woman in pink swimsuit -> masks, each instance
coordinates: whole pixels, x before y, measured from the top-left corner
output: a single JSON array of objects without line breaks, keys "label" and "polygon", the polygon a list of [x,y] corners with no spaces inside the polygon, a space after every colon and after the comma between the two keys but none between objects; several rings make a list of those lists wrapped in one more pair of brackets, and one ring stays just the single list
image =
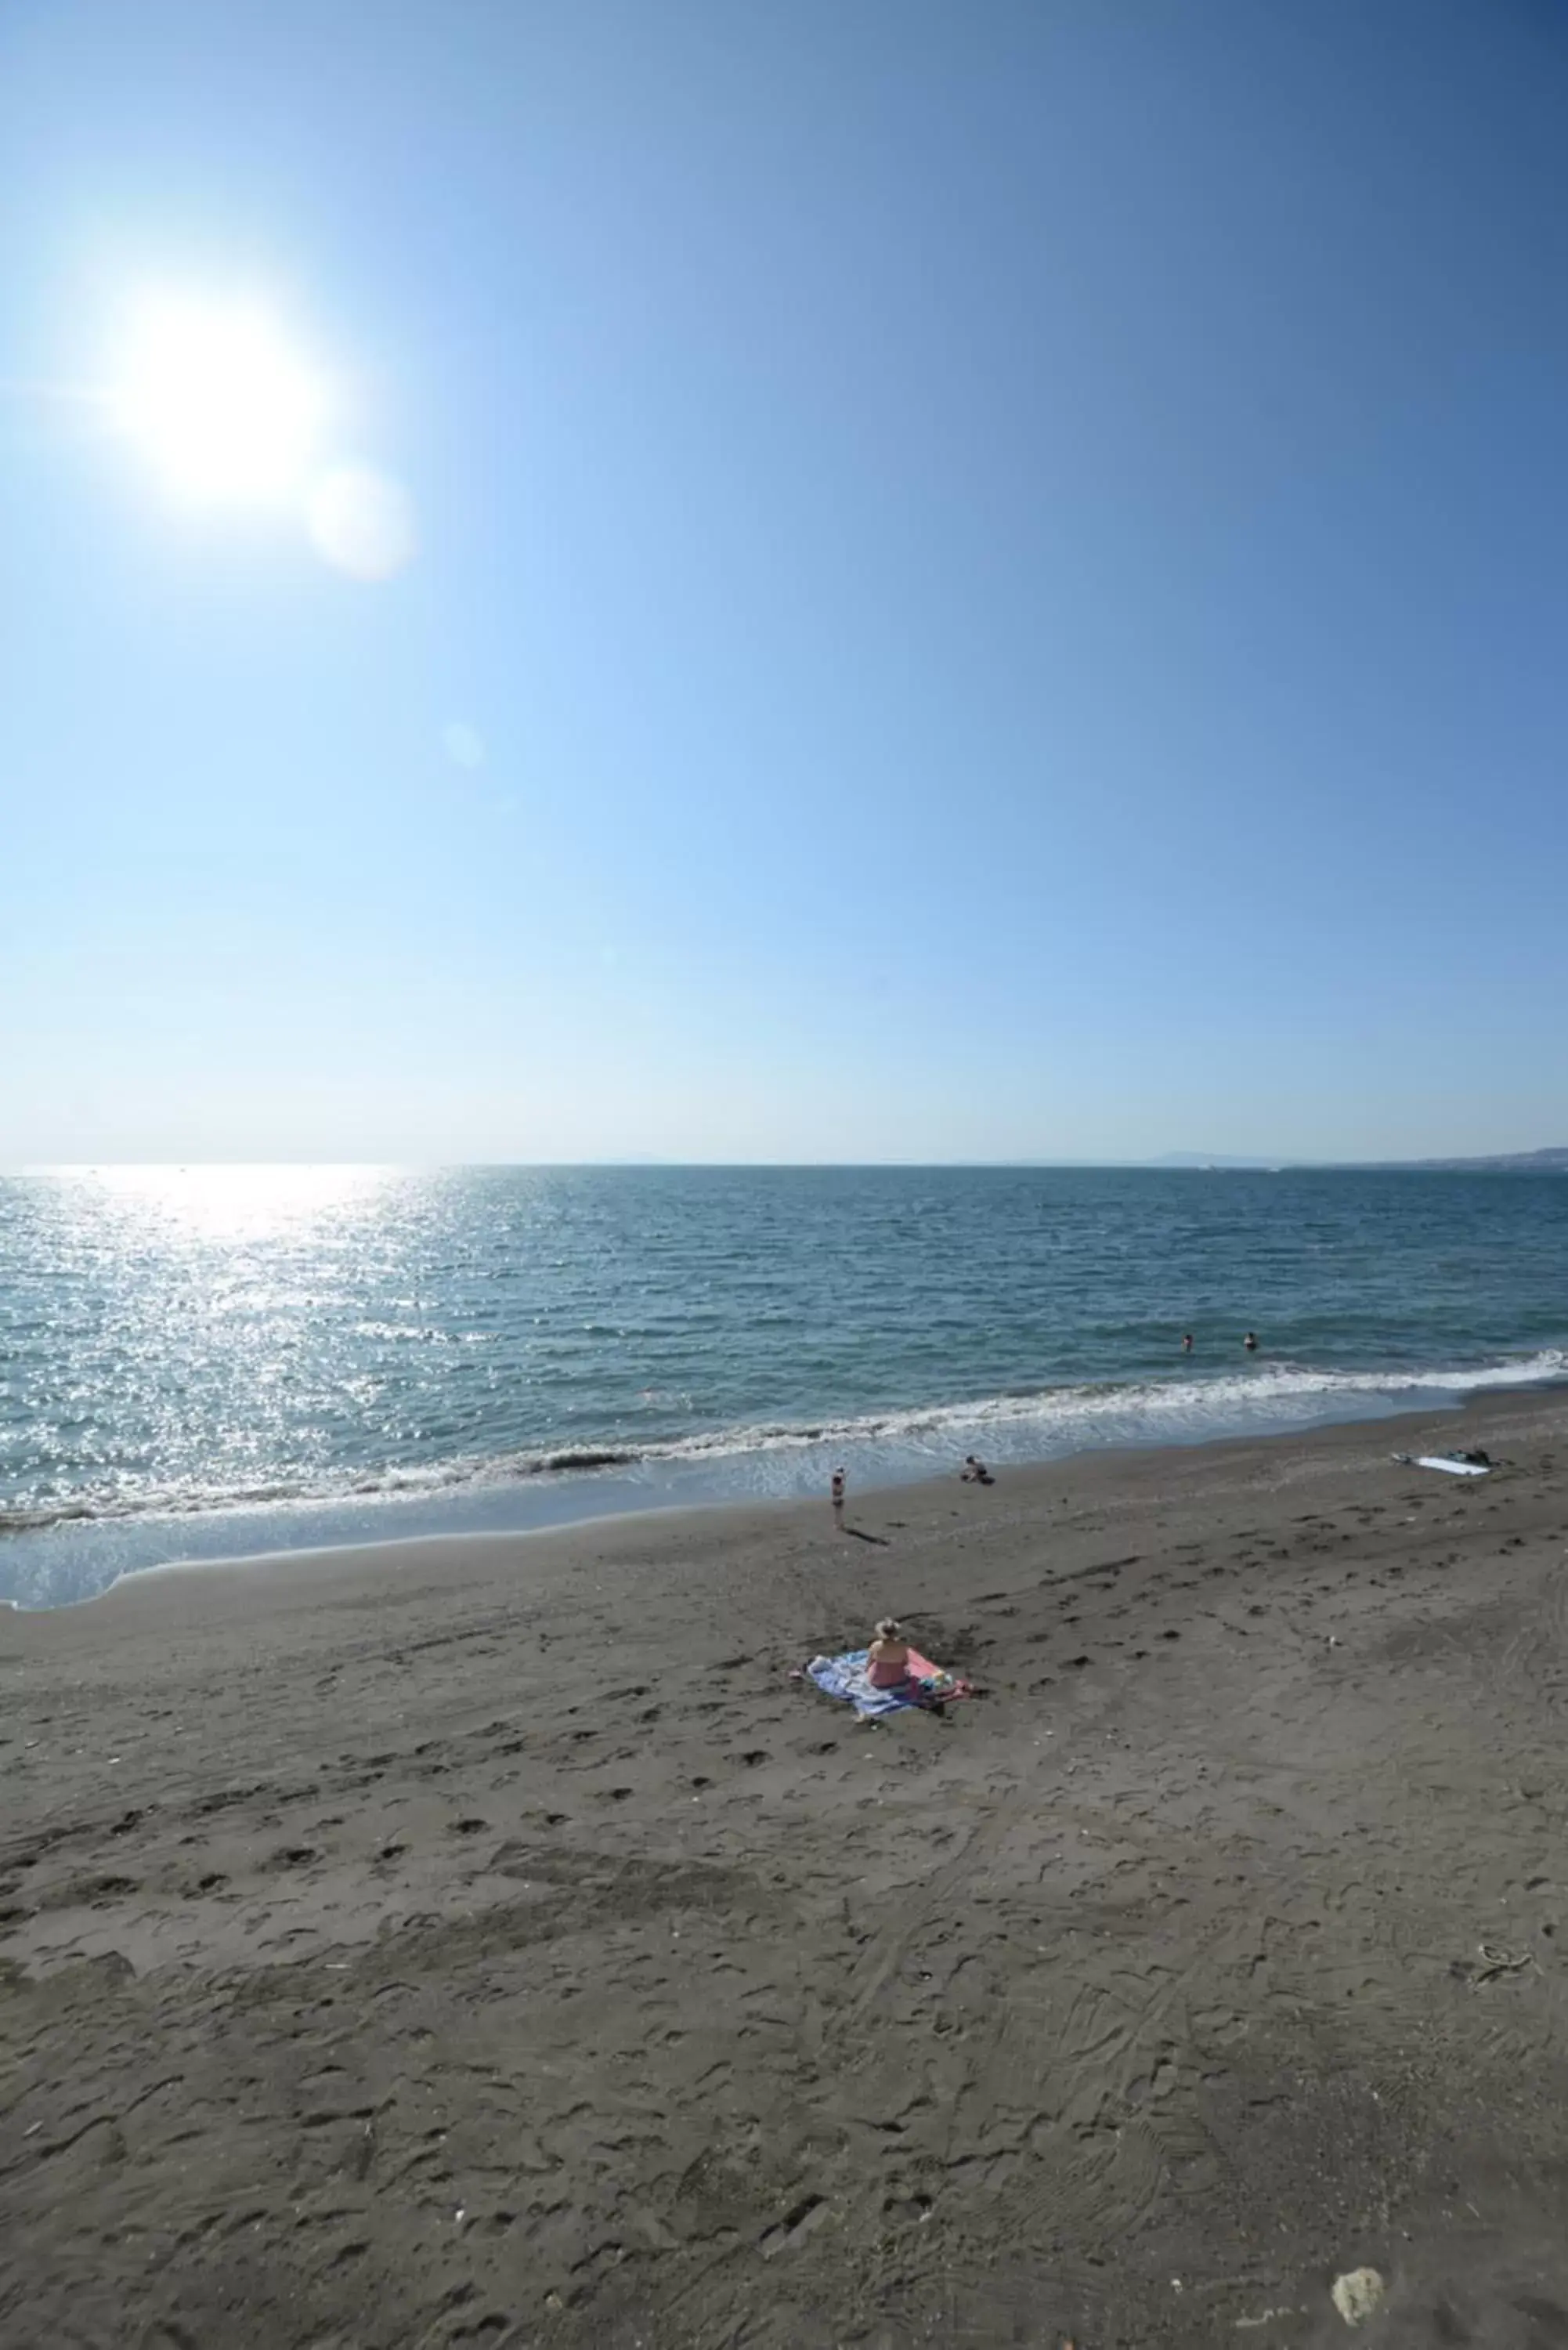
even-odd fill
[{"label": "woman in pink swimsuit", "polygon": [[873,1688],[882,1690],[897,1689],[908,1682],[909,1676],[909,1649],[900,1634],[899,1627],[894,1619],[887,1618],[877,1624],[877,1636],[868,1650],[867,1679]]}]

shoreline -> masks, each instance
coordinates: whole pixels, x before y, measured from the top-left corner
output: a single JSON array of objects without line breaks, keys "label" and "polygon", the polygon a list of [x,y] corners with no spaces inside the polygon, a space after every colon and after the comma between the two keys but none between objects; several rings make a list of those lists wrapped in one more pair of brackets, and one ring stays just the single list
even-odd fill
[{"label": "shoreline", "polygon": [[[1568,1700],[1568,1399],[1559,1392],[1300,1435],[1049,1461],[981,1490],[947,1480],[854,1496],[842,1534],[823,1501],[612,1518],[552,1534],[411,1544],[130,1578],[101,1604],[0,1619],[8,1812],[0,1848],[0,2052],[13,2149],[0,2168],[0,2344],[224,2339],[239,2350],[831,2350],[1015,2339],[1210,2346],[1245,2325],[1284,2345],[1339,2339],[1332,2278],[1371,2264],[1389,2287],[1379,2339],[1526,2346],[1568,2302],[1568,2189],[1561,2161],[1568,2042],[1568,1887],[1559,1868],[1562,1705]],[[805,1656],[855,1646],[883,1613],[986,1692],[974,1703],[869,1725],[787,1674]],[[1507,1459],[1495,1476],[1461,1482],[1394,1462],[1434,1434]]]},{"label": "shoreline", "polygon": [[[550,1588],[590,1561],[622,1571],[642,1560],[650,1573],[674,1555],[721,1555],[727,1541],[760,1548],[773,1544],[882,1546],[875,1529],[901,1509],[930,1521],[950,1513],[982,1523],[1050,1510],[1055,1498],[1069,1513],[1114,1507],[1119,1495],[1273,1478],[1395,1468],[1395,1453],[1417,1448],[1445,1453],[1494,1431],[1568,1423],[1568,1386],[1490,1390],[1462,1405],[1266,1435],[1218,1437],[1179,1444],[1108,1446],[1011,1467],[987,1488],[965,1485],[955,1471],[851,1492],[841,1530],[826,1496],[735,1499],[615,1510],[535,1527],[430,1533],[168,1562],[126,1572],[103,1590],[43,1608],[0,1606],[0,1662],[55,1646],[42,1627],[62,1627],[61,1645],[68,1648],[69,1626],[112,1617],[119,1631],[135,1631],[140,1615],[188,1616],[193,1627],[211,1615],[231,1625],[252,1609],[264,1617],[387,1591],[412,1575],[421,1592],[514,1580],[532,1570]],[[1454,1481],[1424,1471],[1428,1484],[1483,1487],[1490,1479]]]},{"label": "shoreline", "polygon": [[[816,1501],[811,1492],[738,1493],[702,1488],[701,1471],[683,1463],[698,1492],[649,1500],[630,1490],[607,1506],[580,1510],[573,1505],[587,1499],[587,1479],[602,1471],[581,1472],[584,1482],[517,1480],[452,1486],[437,1494],[272,1504],[264,1512],[244,1509],[70,1521],[0,1537],[0,1559],[12,1544],[36,1550],[58,1542],[63,1552],[145,1544],[159,1529],[178,1528],[165,1539],[200,1541],[200,1529],[225,1525],[234,1530],[296,1511],[295,1523],[324,1519],[360,1521],[319,1539],[178,1552],[173,1556],[133,1558],[96,1586],[38,1601],[17,1596],[0,1599],[0,1616],[53,1613],[99,1600],[144,1575],[271,1565],[286,1560],[327,1559],[336,1553],[401,1548],[425,1542],[457,1543],[544,1539],[604,1523],[723,1510],[812,1509]],[[1512,1399],[1568,1394],[1568,1380],[1549,1378],[1451,1392],[1434,1388],[1430,1401],[1410,1408],[1370,1407],[1340,1418],[1331,1411],[1292,1426],[1093,1443],[1059,1453],[1002,1460],[1000,1472],[1010,1481],[1087,1460],[1293,1442],[1342,1429],[1376,1428],[1387,1431],[1442,1416],[1451,1421]],[[922,1468],[853,1490],[866,1500],[944,1482],[946,1472]],[[423,1520],[406,1533],[374,1531],[372,1522],[383,1512]],[[545,1503],[548,1513],[530,1523],[515,1523],[514,1510],[524,1499]],[[637,1482],[618,1474],[613,1482],[625,1489]]]}]

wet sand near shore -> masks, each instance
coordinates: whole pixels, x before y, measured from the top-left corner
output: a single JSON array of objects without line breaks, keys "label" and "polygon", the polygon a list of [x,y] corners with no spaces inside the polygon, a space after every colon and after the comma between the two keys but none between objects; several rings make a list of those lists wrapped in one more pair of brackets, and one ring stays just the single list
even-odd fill
[{"label": "wet sand near shore", "polygon": [[[1387,2288],[1366,2340],[1536,2350],[1568,2342],[1568,1399],[1547,1394],[1268,1442],[1117,1455],[851,1499],[841,1534],[826,1503],[714,1511],[138,1577],[83,1608],[0,1617],[0,2343],[5,2350],[597,2350],[1343,2342],[1333,2280],[1365,2264]],[[883,1613],[988,1692],[974,1703],[867,1726],[787,1673],[814,1651],[858,1645]],[[1395,1464],[1390,1452],[1480,1442],[1510,1466],[1469,1482]]]}]

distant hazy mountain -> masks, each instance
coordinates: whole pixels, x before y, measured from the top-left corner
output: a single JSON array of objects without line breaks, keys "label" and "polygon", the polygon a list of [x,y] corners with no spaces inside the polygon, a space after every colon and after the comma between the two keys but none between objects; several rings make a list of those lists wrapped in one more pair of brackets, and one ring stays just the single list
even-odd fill
[{"label": "distant hazy mountain", "polygon": [[1281,1164],[1279,1160],[1252,1157],[1243,1157],[1196,1152],[1170,1152],[1147,1163],[1162,1170],[1272,1170]]},{"label": "distant hazy mountain", "polygon": [[1359,1169],[1373,1171],[1486,1171],[1568,1174],[1568,1146],[1544,1148],[1527,1152],[1485,1156],[1441,1158],[1398,1161],[1335,1161],[1306,1162],[1186,1152],[1170,1153],[1147,1163],[1166,1170],[1277,1170],[1282,1165],[1297,1170],[1314,1165],[1341,1169]]},{"label": "distant hazy mountain", "polygon": [[1490,1171],[1532,1173],[1568,1173],[1568,1147],[1548,1147],[1527,1152],[1489,1156],[1444,1158],[1399,1162],[1374,1162],[1381,1168],[1450,1171]]}]

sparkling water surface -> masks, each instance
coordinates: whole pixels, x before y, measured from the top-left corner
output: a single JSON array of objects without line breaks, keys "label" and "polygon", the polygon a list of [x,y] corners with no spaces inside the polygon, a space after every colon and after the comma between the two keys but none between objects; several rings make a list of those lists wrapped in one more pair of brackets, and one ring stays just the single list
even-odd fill
[{"label": "sparkling water surface", "polygon": [[1176,1441],[1401,1409],[1482,1386],[1555,1378],[1568,1369],[1568,1179],[1426,1173],[1224,1173],[1050,1170],[190,1168],[59,1170],[0,1179],[0,1593],[36,1605],[99,1590],[120,1571],[163,1561],[458,1527],[531,1525],[624,1505],[811,1491],[842,1460],[857,1483],[935,1472],[976,1449],[998,1462],[1130,1441]]}]

